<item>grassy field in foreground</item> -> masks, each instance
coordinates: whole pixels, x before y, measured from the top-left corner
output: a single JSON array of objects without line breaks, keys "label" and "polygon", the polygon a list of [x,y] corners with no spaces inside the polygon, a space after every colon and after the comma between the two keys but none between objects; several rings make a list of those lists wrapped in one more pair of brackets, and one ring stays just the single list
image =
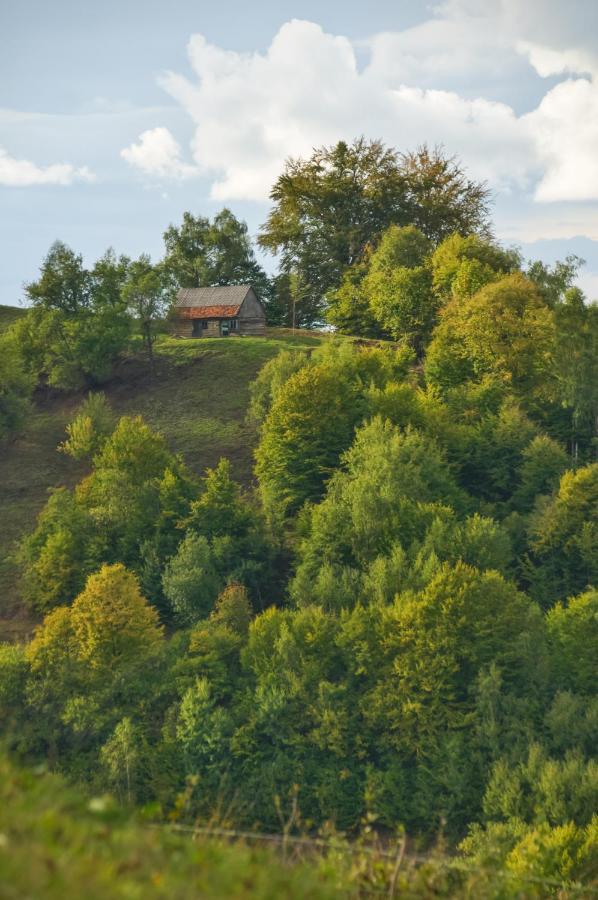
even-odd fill
[{"label": "grassy field in foreground", "polygon": [[[295,333],[282,329],[271,329],[265,338],[221,338],[187,341],[164,337],[159,341],[155,372],[152,376],[144,357],[133,355],[122,360],[103,389],[116,415],[142,415],[147,422],[165,436],[171,448],[182,455],[189,466],[198,474],[216,464],[222,455],[231,458],[236,479],[246,484],[251,481],[256,432],[244,422],[251,383],[263,364],[282,349],[315,347],[327,337],[313,333]],[[33,527],[37,515],[46,501],[48,489],[62,485],[73,486],[86,470],[55,449],[65,436],[65,429],[86,392],[59,393],[39,391],[35,399],[33,412],[21,434],[10,444],[0,448],[0,640],[17,638],[31,629],[31,621],[20,601],[17,569],[11,558],[16,540]]]}]

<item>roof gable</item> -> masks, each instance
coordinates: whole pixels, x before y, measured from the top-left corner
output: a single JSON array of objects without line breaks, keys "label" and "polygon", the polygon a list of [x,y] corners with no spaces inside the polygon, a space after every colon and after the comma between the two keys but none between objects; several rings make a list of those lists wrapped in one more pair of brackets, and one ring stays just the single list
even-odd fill
[{"label": "roof gable", "polygon": [[[227,307],[234,308],[237,312],[247,295],[252,289],[250,285],[226,285],[220,286],[193,288],[183,288],[178,291],[175,307],[180,308],[191,307],[196,309],[216,307],[220,308]],[[231,311],[228,315],[235,315]]]}]

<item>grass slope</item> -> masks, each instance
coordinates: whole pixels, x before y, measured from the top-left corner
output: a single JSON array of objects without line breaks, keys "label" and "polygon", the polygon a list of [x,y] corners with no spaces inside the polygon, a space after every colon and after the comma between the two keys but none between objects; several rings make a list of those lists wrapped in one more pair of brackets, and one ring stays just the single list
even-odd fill
[{"label": "grass slope", "polygon": [[[139,356],[124,358],[103,390],[117,415],[142,415],[149,424],[163,434],[174,451],[181,453],[189,466],[198,474],[215,465],[222,456],[230,457],[235,475],[240,482],[247,484],[251,479],[256,432],[244,422],[249,395],[249,385],[263,364],[283,349],[314,347],[327,337],[313,333],[293,333],[283,329],[270,329],[267,338],[219,338],[190,341],[162,338],[158,347],[155,374],[151,374],[145,360]],[[11,557],[16,541],[34,526],[36,517],[46,501],[48,488],[75,485],[86,469],[55,449],[65,436],[65,428],[86,393],[41,392],[35,398],[34,410],[24,430],[13,443],[0,449],[0,640],[17,639],[30,631],[32,622],[20,601],[17,569]]]},{"label": "grass slope", "polygon": [[11,324],[26,313],[26,310],[23,308],[4,305],[0,305],[0,333],[7,329]]}]

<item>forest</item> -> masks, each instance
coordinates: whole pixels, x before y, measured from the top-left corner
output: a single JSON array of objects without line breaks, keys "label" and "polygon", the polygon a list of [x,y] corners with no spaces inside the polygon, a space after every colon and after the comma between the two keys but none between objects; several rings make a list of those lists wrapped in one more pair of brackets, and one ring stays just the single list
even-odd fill
[{"label": "forest", "polygon": [[[56,451],[73,467],[72,486],[53,487],[33,526],[11,547],[21,600],[36,626],[27,639],[0,644],[0,715],[4,775],[0,849],[29,835],[34,865],[14,868],[14,897],[37,893],[46,857],[64,879],[55,844],[67,833],[81,858],[68,877],[90,885],[88,896],[124,896],[189,897],[193,865],[213,867],[214,896],[592,897],[598,889],[598,310],[575,284],[582,260],[572,256],[550,267],[499,243],[493,234],[490,193],[439,147],[405,154],[361,137],[290,160],[271,190],[271,210],[256,240],[277,261],[275,275],[260,266],[246,225],[227,208],[211,219],[189,213],[165,231],[163,260],[129,259],[109,250],[89,268],[75,250],[57,241],[26,288],[29,307],[0,333],[0,454],[20,437],[42,396],[72,398],[73,413]],[[168,337],[169,313],[179,287],[251,283],[265,304],[271,334],[282,338],[249,383],[244,426],[253,439],[254,473],[240,478],[234,459],[193,463],[139,414],[116,415],[108,390],[116,366],[129,359],[147,370],[149,399],[166,355],[183,358],[190,343]],[[247,833],[310,840],[324,848],[298,861],[242,842]],[[170,833],[176,827],[239,835],[239,844],[198,845]],[[102,828],[113,829],[114,865],[88,867]],[[233,354],[261,338],[213,338]],[[120,865],[131,882],[115,884]],[[166,829],[163,845],[149,825]]]}]

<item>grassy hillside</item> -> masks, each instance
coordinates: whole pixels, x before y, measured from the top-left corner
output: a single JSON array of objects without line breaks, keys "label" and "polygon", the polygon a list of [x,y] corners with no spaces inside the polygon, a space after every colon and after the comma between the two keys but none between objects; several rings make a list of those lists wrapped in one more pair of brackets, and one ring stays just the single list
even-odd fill
[{"label": "grassy hillside", "polygon": [[10,326],[15,321],[20,317],[25,314],[25,310],[22,308],[4,305],[0,305],[0,333]]},{"label": "grassy hillside", "polygon": [[[181,453],[189,466],[198,473],[216,464],[222,455],[232,459],[235,476],[244,484],[251,480],[255,432],[244,422],[250,384],[263,364],[284,348],[313,347],[327,338],[313,333],[293,334],[282,329],[272,329],[266,338],[210,339],[188,342],[165,337],[159,344],[155,373],[151,374],[144,358],[132,356],[123,360],[103,389],[117,415],[142,415],[149,424],[165,436],[171,448]],[[46,500],[48,489],[62,485],[73,486],[86,470],[55,449],[65,436],[65,428],[85,393],[39,392],[35,399],[34,411],[24,430],[13,443],[0,449],[0,640],[18,637],[31,629],[31,621],[20,602],[17,570],[11,556],[15,543],[22,534],[31,529]]]}]

